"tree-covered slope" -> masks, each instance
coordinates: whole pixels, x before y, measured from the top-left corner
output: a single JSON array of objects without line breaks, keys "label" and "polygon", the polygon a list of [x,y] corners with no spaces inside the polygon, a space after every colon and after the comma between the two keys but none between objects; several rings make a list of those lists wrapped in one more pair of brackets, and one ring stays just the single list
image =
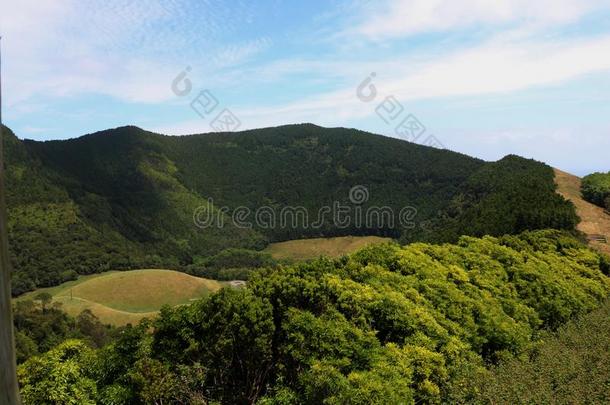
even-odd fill
[{"label": "tree-covered slope", "polygon": [[125,330],[115,342],[97,351],[88,350],[82,343],[68,341],[41,357],[29,359],[18,369],[25,401],[33,403],[45,403],[51,394],[66,398],[77,388],[83,403],[168,403],[355,404],[470,403],[479,399],[472,377],[484,372],[487,364],[518,356],[545,335],[544,328],[555,328],[572,318],[599,307],[610,292],[610,262],[566,233],[558,231],[535,231],[516,236],[474,238],[462,237],[457,244],[434,245],[419,243],[401,247],[396,244],[374,246],[338,260],[322,260],[259,274],[244,290],[224,289],[187,307],[166,308],[154,322]]},{"label": "tree-covered slope", "polygon": [[22,142],[7,130],[5,138],[7,161],[7,181],[10,243],[14,269],[13,292],[17,294],[39,287],[51,286],[75,278],[77,274],[87,274],[110,270],[155,267],[168,267],[180,269],[192,263],[195,256],[216,253],[230,247],[263,248],[266,240],[252,231],[234,227],[229,223],[224,229],[210,228],[204,232],[193,225],[193,211],[207,202],[202,197],[188,190],[172,177],[172,164],[161,156],[119,133],[115,136],[100,136],[98,143],[82,138],[72,143],[68,142],[58,152],[53,141],[45,144],[45,154],[39,155],[30,142]]},{"label": "tree-covered slope", "polygon": [[[349,199],[350,188],[363,185],[368,191],[367,200],[360,205],[364,211],[372,206],[388,206],[398,213],[405,206],[417,207],[419,217],[427,217],[441,208],[473,171],[483,165],[482,161],[449,151],[436,149],[351,129],[338,128],[328,129],[308,124],[249,131],[235,134],[217,134],[205,136],[191,136],[180,139],[173,137],[163,139],[170,145],[168,154],[178,161],[182,180],[196,190],[212,197],[221,204],[231,207],[243,205],[252,209],[267,205],[279,211],[283,207],[305,207],[314,219],[322,206],[331,206],[335,202],[348,206],[353,206]],[[300,227],[294,229],[277,227],[268,231],[260,229],[274,241],[324,235],[375,234],[399,236],[402,231],[399,227],[360,227],[352,222],[342,230],[332,222],[332,215],[326,215],[322,226],[315,229]]]},{"label": "tree-covered slope", "polygon": [[49,167],[59,175],[58,181],[64,185],[70,195],[83,209],[85,215],[96,222],[113,227],[127,238],[150,246],[161,256],[174,255],[184,264],[190,263],[190,255],[213,253],[230,246],[263,247],[265,242],[251,230],[237,228],[228,220],[223,230],[212,226],[203,232],[193,224],[193,214],[197,208],[208,203],[202,195],[186,187],[178,178],[177,161],[170,160],[163,149],[154,141],[160,136],[132,127],[124,127],[116,130],[105,131],[68,141],[55,141],[40,143],[26,142],[26,146]]},{"label": "tree-covered slope", "polygon": [[7,203],[9,209],[8,226],[11,256],[13,268],[12,287],[15,294],[27,291],[39,286],[50,286],[75,278],[77,273],[84,274],[99,272],[113,268],[128,268],[138,265],[142,255],[136,246],[110,227],[101,226],[86,218],[77,203],[73,200],[52,171],[29,153],[24,145],[5,127],[4,136],[7,169],[6,173]]},{"label": "tree-covered slope", "polygon": [[[542,228],[573,229],[576,221],[573,206],[555,194],[551,168],[542,163],[513,156],[492,164],[447,150],[441,150],[351,129],[321,127],[305,124],[246,131],[173,137],[148,132],[135,127],[122,127],[64,141],[20,141],[11,134],[6,137],[9,205],[17,292],[58,283],[79,273],[139,267],[185,269],[229,248],[260,250],[270,241],[326,236],[359,235],[389,236],[403,240],[454,241],[461,235],[498,235]],[[381,207],[392,211],[393,223],[376,216],[372,222],[358,221],[357,215]],[[200,212],[222,219],[224,225],[201,228],[194,225]],[[320,212],[338,206],[348,208],[348,223],[338,223],[332,212]],[[255,221],[262,206],[273,216],[275,223]],[[413,207],[408,225],[402,222],[399,214],[404,207]],[[349,197],[354,186],[365,191],[356,204]],[[283,215],[285,210],[305,210],[307,221],[293,212],[291,219]],[[248,211],[241,224],[231,219],[240,210]]]},{"label": "tree-covered slope", "polygon": [[462,235],[482,236],[520,233],[526,230],[551,228],[573,230],[579,221],[573,204],[556,193],[553,168],[538,162],[513,155],[509,155],[498,161],[488,163],[471,175],[452,199],[445,210],[440,212],[436,219],[431,220],[426,231],[421,235],[415,235],[416,240],[421,238],[432,241],[454,241]]},{"label": "tree-covered slope", "polygon": [[139,223],[125,224],[127,229],[137,228],[142,217],[155,218],[166,208],[159,199],[159,191],[166,191],[170,182],[183,186],[185,190],[206,198],[212,198],[215,205],[230,208],[247,207],[252,213],[248,218],[256,230],[274,241],[324,235],[374,233],[400,235],[400,227],[363,227],[352,223],[340,230],[334,223],[331,214],[324,215],[321,226],[279,226],[268,227],[257,226],[253,213],[261,207],[269,207],[278,216],[283,207],[304,207],[309,213],[310,222],[314,222],[320,208],[337,202],[345,206],[352,205],[348,193],[353,186],[367,187],[369,200],[363,202],[362,209],[375,205],[388,206],[398,212],[404,206],[417,207],[419,216],[426,217],[436,213],[459,189],[460,185],[485,162],[453,152],[436,149],[350,129],[328,129],[306,124],[240,132],[176,137],[158,135],[133,127],[126,127],[98,133],[69,141],[27,142],[27,146],[43,161],[66,177],[77,180],[79,190],[85,188],[100,195],[109,196],[126,211],[126,217]]}]

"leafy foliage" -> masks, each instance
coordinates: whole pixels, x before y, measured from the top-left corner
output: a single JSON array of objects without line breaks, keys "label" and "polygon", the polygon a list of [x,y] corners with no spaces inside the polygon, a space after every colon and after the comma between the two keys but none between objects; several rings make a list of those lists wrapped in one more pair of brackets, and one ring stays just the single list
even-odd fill
[{"label": "leafy foliage", "polygon": [[212,279],[229,281],[230,280],[248,280],[251,274],[258,269],[278,266],[277,261],[273,259],[269,253],[244,249],[234,248],[230,248],[208,257],[196,257],[193,264],[187,267],[186,271],[190,274]]},{"label": "leafy foliage", "polygon": [[[500,363],[502,369],[549,338],[546,329],[553,329],[600,306],[610,292],[610,280],[603,273],[609,270],[608,258],[597,254],[566,233],[550,230],[499,237],[462,237],[458,244],[433,245],[418,243],[402,247],[395,244],[376,245],[337,260],[326,259],[256,274],[245,289],[224,289],[189,306],[165,307],[156,320],[124,328],[113,342],[94,352],[83,350],[78,356],[71,348],[83,344],[69,341],[41,356],[31,357],[19,370],[26,398],[44,398],[50,391],[62,398],[73,390],[85,402],[91,398],[101,404],[164,403],[298,404],[302,403],[357,404],[471,402],[503,390],[501,379],[482,392],[476,385],[487,375],[486,364]],[[604,344],[592,345],[601,350]]]},{"label": "leafy foliage", "polygon": [[92,350],[85,344],[77,340],[68,340],[41,356],[34,357],[18,368],[19,381],[21,386],[21,393],[24,403],[31,404],[57,404],[72,405],[95,404],[95,398],[97,394],[95,381],[87,377],[84,369],[93,356]]},{"label": "leafy foliage", "polygon": [[592,203],[610,210],[610,172],[606,173],[594,173],[584,177],[582,180],[582,184],[581,189],[584,199]]},{"label": "leafy foliage", "polygon": [[15,331],[17,362],[21,363],[35,355],[46,352],[60,343],[70,338],[82,339],[94,347],[101,347],[111,340],[116,331],[109,326],[104,325],[88,310],[84,311],[74,319],[61,310],[61,304],[51,302],[45,297],[40,297],[35,301],[24,300],[16,302],[13,308],[13,319]]},{"label": "leafy foliage", "polygon": [[[606,302],[602,307],[562,327],[555,333],[546,333],[521,356],[508,360],[486,372],[473,376],[474,389],[480,394],[476,397],[480,403],[504,404],[525,403],[568,403],[573,404],[608,403],[610,399],[608,388],[610,373],[607,365],[610,361],[610,303]],[[464,397],[464,402],[470,401]]]}]

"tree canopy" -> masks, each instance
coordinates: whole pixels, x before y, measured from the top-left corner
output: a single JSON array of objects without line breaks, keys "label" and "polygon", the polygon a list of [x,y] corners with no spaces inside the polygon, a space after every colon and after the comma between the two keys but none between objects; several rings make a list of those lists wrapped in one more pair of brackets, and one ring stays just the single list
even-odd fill
[{"label": "tree canopy", "polygon": [[467,402],[479,397],[472,381],[491,364],[502,363],[531,349],[547,332],[600,306],[610,293],[610,260],[585,246],[568,234],[554,229],[499,237],[461,237],[457,243],[437,245],[416,243],[402,247],[396,244],[376,245],[337,260],[324,259],[283,268],[274,268],[254,275],[245,289],[226,289],[187,306],[163,309],[157,319],[124,329],[112,343],[94,351],[70,351],[77,343],[71,341],[41,356],[30,358],[19,368],[25,398],[51,398],[47,395],[65,395],[64,381],[72,381],[83,402],[93,397],[99,403],[227,403],[298,404],[302,403],[359,404]]}]

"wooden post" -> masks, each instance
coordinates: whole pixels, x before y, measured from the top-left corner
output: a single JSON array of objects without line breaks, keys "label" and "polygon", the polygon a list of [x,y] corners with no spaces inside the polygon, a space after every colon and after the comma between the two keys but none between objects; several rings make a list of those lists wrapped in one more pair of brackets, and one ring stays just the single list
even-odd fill
[{"label": "wooden post", "polygon": [[10,264],[8,250],[7,221],[6,202],[5,197],[6,191],[4,181],[5,172],[4,163],[4,144],[1,110],[1,55],[0,58],[0,405],[16,405],[20,404],[18,385],[17,380],[13,328],[11,295],[10,280]]}]

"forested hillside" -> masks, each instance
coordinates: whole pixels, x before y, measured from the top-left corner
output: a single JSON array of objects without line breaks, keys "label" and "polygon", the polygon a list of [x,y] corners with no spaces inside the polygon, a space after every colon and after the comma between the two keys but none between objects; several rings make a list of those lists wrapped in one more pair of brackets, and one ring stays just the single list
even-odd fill
[{"label": "forested hillside", "polygon": [[470,235],[475,236],[513,234],[527,230],[551,228],[573,230],[579,221],[572,204],[556,193],[555,175],[551,167],[513,155],[509,155],[499,161],[488,163],[468,178],[446,208],[437,218],[431,221],[427,233],[415,235],[415,240],[444,241],[454,241],[462,235]]},{"label": "forested hillside", "polygon": [[123,330],[111,344],[97,350],[78,340],[67,341],[43,355],[28,360],[18,368],[23,398],[28,403],[43,403],[77,398],[79,403],[216,403],[307,404],[311,403],[352,404],[470,403],[481,399],[474,376],[485,375],[487,366],[520,355],[546,335],[545,328],[555,328],[600,306],[610,292],[610,261],[561,231],[535,231],[516,236],[474,238],[462,237],[457,244],[434,245],[418,243],[402,247],[395,244],[379,245],[338,260],[322,259],[314,262],[261,273],[244,290],[227,289],[187,306],[163,310],[158,320]]},{"label": "forested hillside", "polygon": [[76,277],[77,273],[84,274],[97,272],[113,268],[126,268],[139,265],[143,257],[137,246],[110,227],[99,226],[86,218],[78,205],[71,197],[56,175],[30,154],[24,144],[5,128],[3,132],[5,141],[7,202],[9,209],[8,226],[13,268],[12,287],[15,294],[30,290],[38,286],[53,285]]},{"label": "forested hillside", "polygon": [[[499,235],[544,228],[572,230],[577,220],[572,205],[556,195],[551,167],[512,155],[492,164],[454,152],[432,148],[351,129],[337,128],[331,129],[305,124],[230,133],[207,134],[176,137],[159,135],[133,127],[122,127],[64,141],[20,141],[10,132],[6,137],[9,226],[15,273],[13,287],[16,294],[41,286],[54,285],[79,275],[107,270],[150,267],[188,270],[204,276],[218,270],[204,268],[210,257],[234,248],[252,251],[240,257],[253,257],[270,242],[309,237],[352,235],[390,236],[405,241],[456,241],[460,235]],[[339,227],[332,214],[319,215],[322,209],[338,204],[353,211],[386,207],[394,213],[395,221],[363,223],[353,220]],[[284,208],[303,208],[309,221],[296,220],[292,225],[255,222],[255,212],[263,206],[278,217]],[[203,212],[221,220],[225,226],[195,227],[194,213]],[[404,206],[416,210],[407,227],[396,218]],[[250,212],[245,219],[252,227],[232,223],[232,215],[240,209]],[[353,186],[365,190],[364,198],[355,204],[349,197]]]}]

